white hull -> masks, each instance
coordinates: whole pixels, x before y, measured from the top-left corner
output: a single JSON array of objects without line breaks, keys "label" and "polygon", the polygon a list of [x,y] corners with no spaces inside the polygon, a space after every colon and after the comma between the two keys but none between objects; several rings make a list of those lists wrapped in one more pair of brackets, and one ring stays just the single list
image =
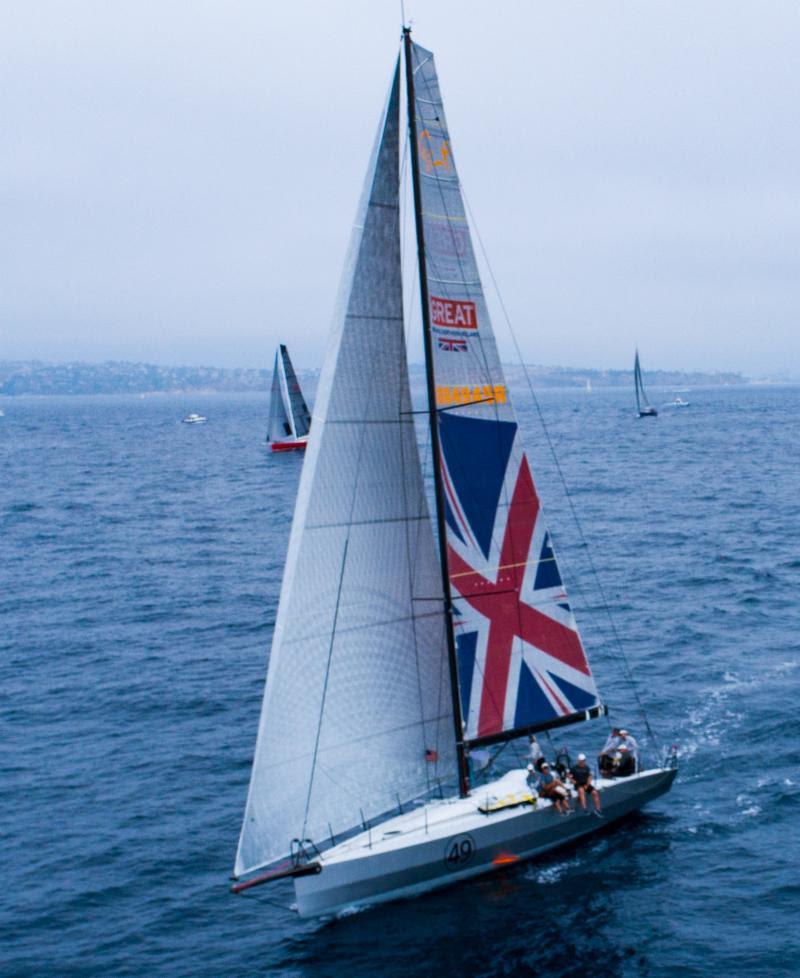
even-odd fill
[{"label": "white hull", "polygon": [[438,801],[399,816],[328,850],[320,859],[321,873],[295,879],[296,904],[300,916],[318,916],[414,896],[528,859],[593,832],[626,815],[669,790],[677,770],[656,768],[624,779],[598,781],[604,818],[583,814],[581,809],[562,817],[549,802],[540,800],[536,808],[526,805],[485,814],[477,810],[489,794],[499,797],[525,790],[525,772],[514,771],[484,788],[476,789],[469,798]]}]

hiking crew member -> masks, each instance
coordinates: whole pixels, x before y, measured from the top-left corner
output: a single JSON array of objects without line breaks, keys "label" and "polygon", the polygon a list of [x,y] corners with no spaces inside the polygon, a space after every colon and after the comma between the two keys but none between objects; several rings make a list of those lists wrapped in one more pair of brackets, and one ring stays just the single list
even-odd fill
[{"label": "hiking crew member", "polygon": [[541,766],[538,782],[538,791],[541,796],[551,801],[559,814],[566,815],[570,812],[567,787],[550,771],[549,764],[545,761]]},{"label": "hiking crew member", "polygon": [[620,745],[618,753],[619,759],[614,771],[615,777],[627,777],[636,773],[636,760],[634,755],[625,743]]},{"label": "hiking crew member", "polygon": [[636,739],[625,729],[619,729],[619,738],[617,748],[619,751],[624,745],[634,759],[635,770],[638,770],[639,764],[639,748]]},{"label": "hiking crew member", "polygon": [[595,815],[601,817],[601,807],[599,794],[592,781],[592,772],[586,761],[586,754],[580,753],[577,758],[577,762],[571,767],[569,776],[576,789],[582,810],[587,813],[586,795],[590,795],[593,802]]}]

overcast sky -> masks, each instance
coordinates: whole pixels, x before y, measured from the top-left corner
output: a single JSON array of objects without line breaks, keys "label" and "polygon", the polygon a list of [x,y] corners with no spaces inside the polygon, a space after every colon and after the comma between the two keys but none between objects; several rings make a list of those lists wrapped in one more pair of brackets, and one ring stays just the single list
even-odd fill
[{"label": "overcast sky", "polygon": [[[173,0],[12,0],[4,4],[0,44],[0,359],[124,359],[231,366],[270,366],[278,340],[286,340],[299,366],[319,365],[353,214],[399,40],[400,2],[377,0],[339,3]],[[418,41],[435,51],[460,175],[527,361],[602,368],[629,366],[637,342],[646,368],[722,369],[800,375],[800,9],[795,0],[584,2],[405,0]],[[504,355],[513,358],[498,315],[496,327]]]}]

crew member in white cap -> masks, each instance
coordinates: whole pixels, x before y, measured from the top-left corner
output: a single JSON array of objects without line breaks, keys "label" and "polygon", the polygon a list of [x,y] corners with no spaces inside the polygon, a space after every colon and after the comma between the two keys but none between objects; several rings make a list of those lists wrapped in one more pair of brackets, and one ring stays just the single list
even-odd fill
[{"label": "crew member in white cap", "polygon": [[631,754],[634,760],[635,765],[638,770],[639,762],[639,748],[636,739],[624,728],[619,730],[619,741],[617,747],[618,751],[624,745]]},{"label": "crew member in white cap", "polygon": [[581,807],[584,813],[588,813],[586,798],[590,794],[594,807],[594,815],[602,818],[600,796],[593,783],[591,770],[587,763],[585,754],[579,753],[575,764],[570,768],[569,777],[577,792]]},{"label": "crew member in white cap", "polygon": [[635,757],[626,744],[622,743],[617,751],[618,760],[615,766],[614,777],[627,777],[636,773],[636,761]]}]

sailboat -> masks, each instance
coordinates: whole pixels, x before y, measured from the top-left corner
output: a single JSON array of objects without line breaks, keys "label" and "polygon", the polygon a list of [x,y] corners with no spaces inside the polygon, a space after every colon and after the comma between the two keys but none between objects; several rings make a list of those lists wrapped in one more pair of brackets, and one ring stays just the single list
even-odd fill
[{"label": "sailboat", "polygon": [[677,772],[668,761],[625,778],[597,778],[605,819],[562,814],[528,787],[525,769],[511,770],[480,785],[470,774],[470,754],[527,734],[591,720],[607,714],[585,654],[538,497],[499,359],[471,240],[433,55],[413,41],[405,28],[403,46],[425,358],[434,506],[429,511],[411,400],[404,334],[400,207],[400,62],[398,58],[359,204],[315,406],[314,422],[297,496],[244,818],[235,862],[233,891],[291,877],[300,916],[327,915],[422,893],[525,860],[595,831],[667,792]]},{"label": "sailboat", "polygon": [[271,392],[269,425],[267,439],[273,452],[299,450],[305,450],[308,440],[311,418],[286,346],[281,343],[276,352]]},{"label": "sailboat", "polygon": [[658,413],[657,409],[650,405],[643,384],[638,350],[637,348],[635,355],[634,373],[636,400],[638,415],[640,418],[645,417],[656,417]]}]

